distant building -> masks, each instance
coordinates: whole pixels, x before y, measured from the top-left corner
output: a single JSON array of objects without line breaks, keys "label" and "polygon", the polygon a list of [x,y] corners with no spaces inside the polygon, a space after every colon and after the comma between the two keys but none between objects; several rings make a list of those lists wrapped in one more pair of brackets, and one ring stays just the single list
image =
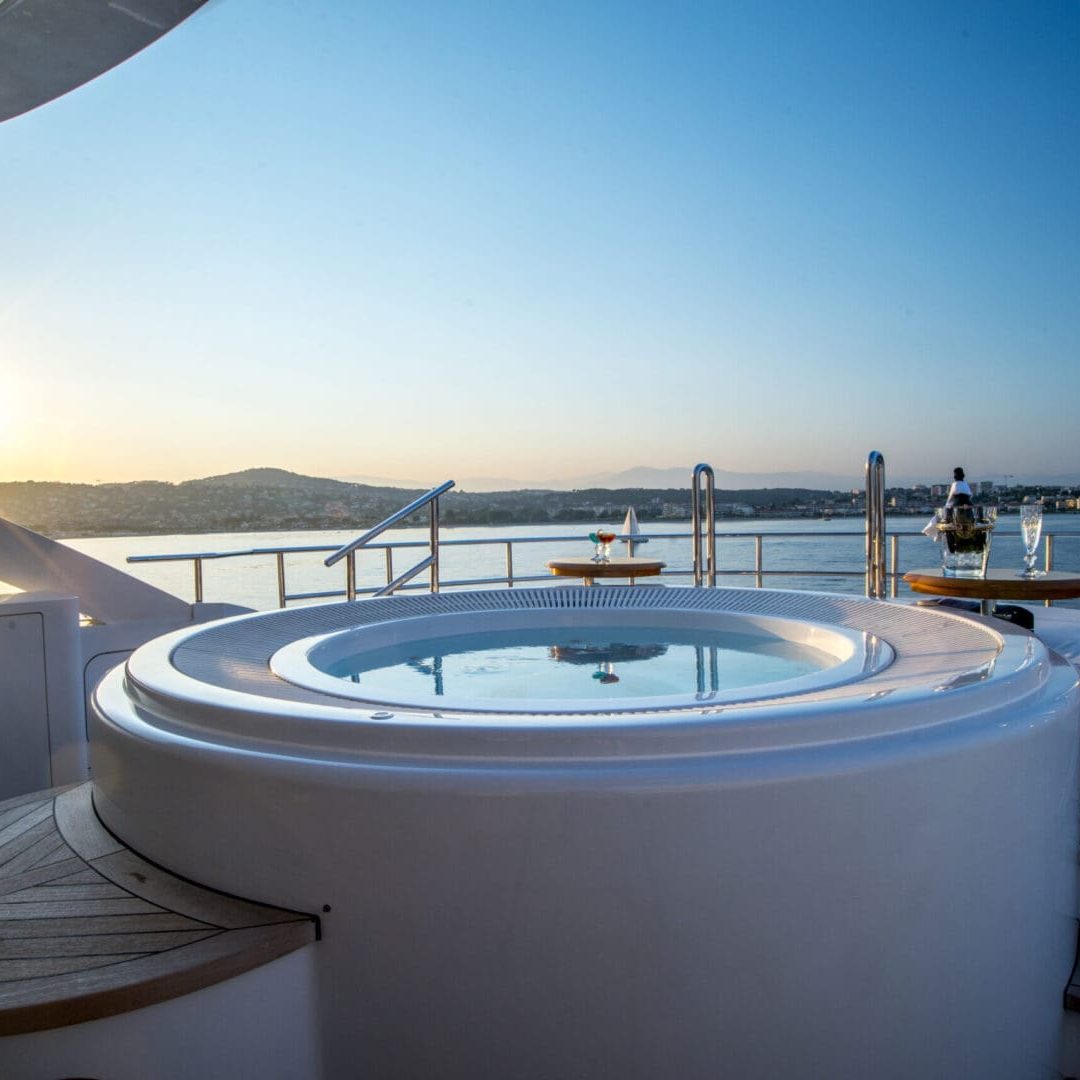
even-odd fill
[{"label": "distant building", "polygon": [[979,482],[978,487],[978,493],[984,495],[989,495],[993,493],[995,489],[994,481],[990,480],[984,480]]}]

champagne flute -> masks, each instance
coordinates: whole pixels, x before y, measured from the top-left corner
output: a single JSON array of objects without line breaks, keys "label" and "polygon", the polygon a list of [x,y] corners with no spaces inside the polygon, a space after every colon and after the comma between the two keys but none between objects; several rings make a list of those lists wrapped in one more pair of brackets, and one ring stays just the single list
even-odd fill
[{"label": "champagne flute", "polygon": [[1020,521],[1023,545],[1025,554],[1025,569],[1022,576],[1026,578],[1040,577],[1042,572],[1035,568],[1035,562],[1042,529],[1042,516],[1043,512],[1041,504],[1035,503],[1026,503],[1020,506]]}]

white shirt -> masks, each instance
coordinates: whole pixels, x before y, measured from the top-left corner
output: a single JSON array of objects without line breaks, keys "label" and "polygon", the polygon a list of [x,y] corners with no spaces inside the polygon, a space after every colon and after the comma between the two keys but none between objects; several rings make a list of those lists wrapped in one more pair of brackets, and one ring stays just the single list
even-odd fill
[{"label": "white shirt", "polygon": [[949,490],[946,506],[950,507],[954,505],[955,496],[960,495],[972,496],[972,492],[970,487],[966,480],[961,480],[953,482]]}]

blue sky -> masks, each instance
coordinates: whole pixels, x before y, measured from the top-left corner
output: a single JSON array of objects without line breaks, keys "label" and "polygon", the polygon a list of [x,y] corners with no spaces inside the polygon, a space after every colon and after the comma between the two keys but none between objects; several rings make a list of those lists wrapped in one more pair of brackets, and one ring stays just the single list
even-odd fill
[{"label": "blue sky", "polygon": [[0,479],[182,479],[266,464],[320,475],[553,482],[636,465],[679,466],[702,460],[731,471],[815,470],[858,475],[868,449],[884,451],[892,473],[938,480],[960,461],[976,476],[1080,474],[1080,5],[1073,3],[545,3],[216,0],[135,59],[56,102],[0,126],[5,202],[0,287]]}]

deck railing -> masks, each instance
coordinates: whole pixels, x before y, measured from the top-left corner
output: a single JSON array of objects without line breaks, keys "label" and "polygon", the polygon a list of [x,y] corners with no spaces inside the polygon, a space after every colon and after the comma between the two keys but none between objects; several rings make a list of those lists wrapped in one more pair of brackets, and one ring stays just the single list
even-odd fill
[{"label": "deck railing", "polygon": [[[731,540],[753,545],[753,556],[748,565],[716,565],[716,575],[726,579],[744,579],[761,589],[767,581],[801,578],[864,580],[866,571],[854,554],[851,569],[824,569],[817,566],[778,568],[767,565],[767,543],[834,540],[865,541],[864,529],[824,533],[819,531],[777,532],[715,532],[718,548],[729,548]],[[341,587],[327,590],[290,592],[288,587],[286,557],[309,555],[323,556],[343,550],[337,545],[304,545],[128,556],[128,563],[191,562],[193,571],[195,602],[204,601],[203,567],[206,562],[244,558],[263,558],[274,563],[277,575],[277,603],[280,608],[295,603],[350,598],[350,583],[347,579]],[[503,573],[479,577],[440,578],[440,588],[510,587],[541,582],[554,583],[549,573],[520,573],[517,568],[524,564],[520,549],[535,545],[573,545],[580,550],[584,544],[582,532],[565,535],[541,535],[439,540],[440,549],[503,547]],[[352,597],[373,596],[401,579],[395,572],[395,555],[411,554],[417,549],[430,548],[430,540],[383,540],[364,544],[365,550],[377,552],[383,562],[385,583],[358,587],[352,565]],[[898,597],[903,573],[900,566],[902,540],[927,544],[921,533],[888,532],[888,565],[885,573],[889,597]],[[685,541],[688,563],[684,566],[669,563],[663,577],[695,579],[690,531],[658,531],[636,534],[635,541]],[[1044,533],[1044,568],[1054,568],[1054,534]],[[426,589],[422,583],[410,582],[401,586],[407,589]]]},{"label": "deck railing", "polygon": [[[359,537],[339,548],[324,560],[324,566],[329,567],[344,559],[346,560],[346,598],[351,601],[357,599],[355,555],[358,550],[371,546],[373,541],[384,532],[425,507],[429,509],[429,555],[414,566],[388,581],[386,585],[376,591],[376,595],[388,595],[404,587],[414,578],[425,570],[430,570],[429,590],[436,594],[440,588],[440,575],[439,558],[440,534],[439,498],[455,486],[451,479],[432,489],[394,513]],[[283,585],[279,585],[279,594],[283,589]],[[388,570],[392,574],[392,564]]]}]

